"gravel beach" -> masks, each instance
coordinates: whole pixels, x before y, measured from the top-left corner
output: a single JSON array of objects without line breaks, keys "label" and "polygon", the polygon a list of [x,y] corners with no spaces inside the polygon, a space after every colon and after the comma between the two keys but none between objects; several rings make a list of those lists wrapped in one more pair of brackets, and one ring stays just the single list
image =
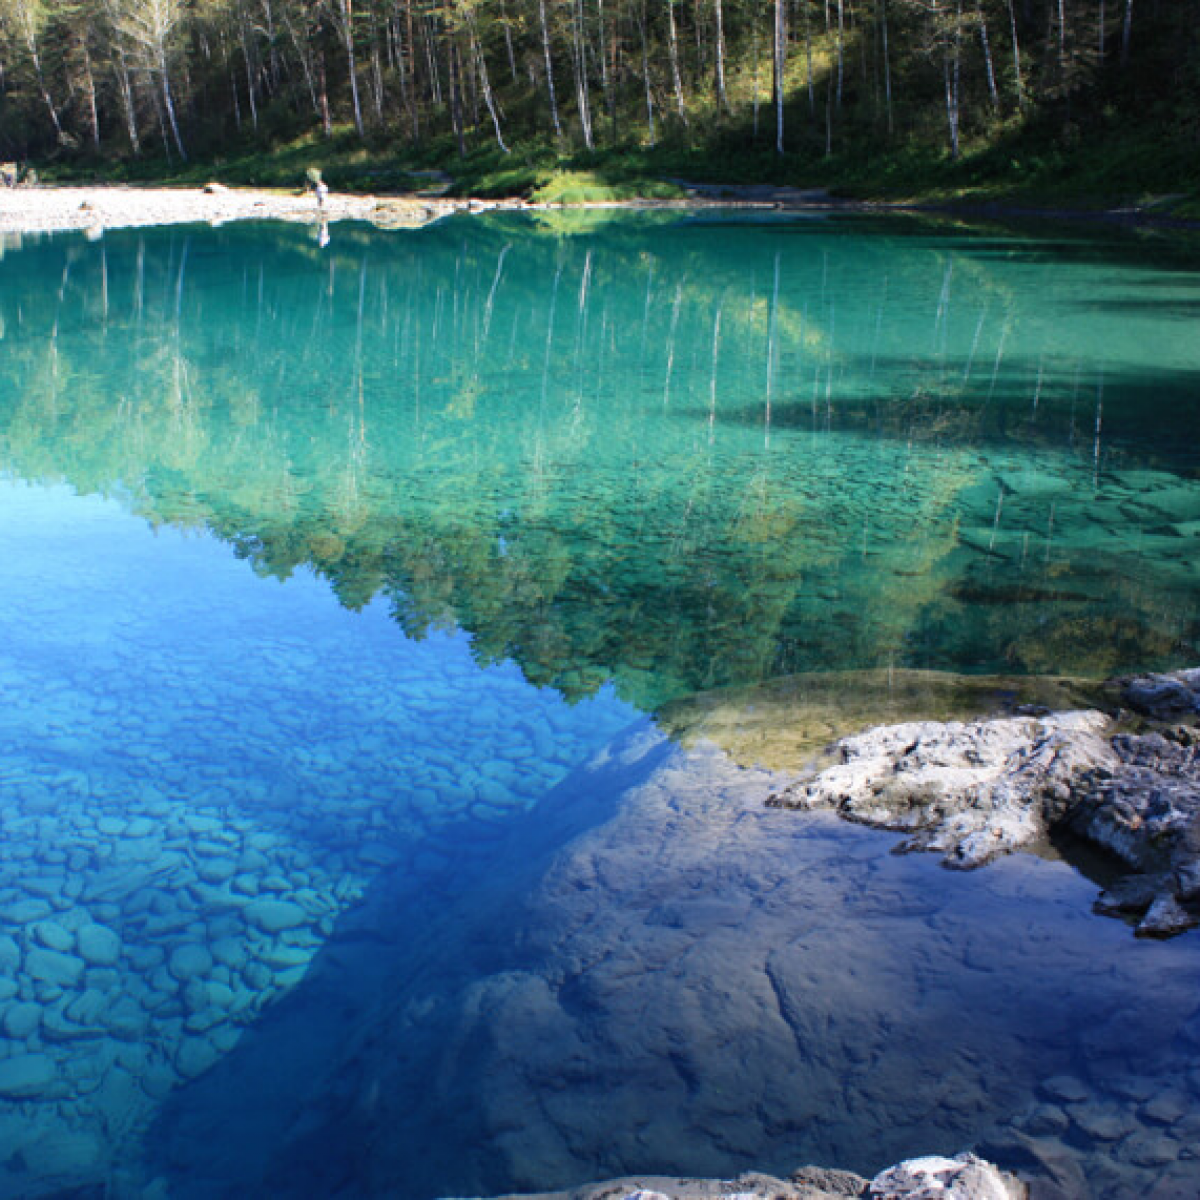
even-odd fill
[{"label": "gravel beach", "polygon": [[214,184],[209,189],[191,188],[75,187],[0,188],[0,232],[21,232],[83,230],[193,223],[219,224],[239,220],[281,220],[309,223],[359,220],[389,227],[421,226],[466,204],[439,198],[379,197],[330,193],[320,205],[314,195],[225,188]]}]

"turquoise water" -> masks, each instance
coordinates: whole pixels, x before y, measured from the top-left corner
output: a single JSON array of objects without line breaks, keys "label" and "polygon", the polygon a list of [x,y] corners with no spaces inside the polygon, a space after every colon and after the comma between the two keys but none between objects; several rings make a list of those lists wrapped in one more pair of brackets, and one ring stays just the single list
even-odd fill
[{"label": "turquoise water", "polygon": [[[550,939],[536,897],[588,825],[623,837],[611,805],[628,782],[578,769],[668,700],[788,674],[886,666],[1090,675],[1195,662],[1200,581],[1200,257],[1173,242],[981,232],[904,223],[504,216],[397,235],[338,228],[323,249],[303,230],[251,226],[9,240],[0,263],[0,1112],[0,1196],[107,1185],[116,1195],[236,1194],[255,1180],[271,1194],[482,1194],[649,1169],[711,1173],[821,1161],[873,1170],[892,1158],[991,1138],[1002,1151],[1064,1073],[1085,1087],[1084,1114],[1040,1118],[1097,1195],[1145,1185],[1194,1193],[1187,1127],[1146,1113],[1160,1093],[1195,1106],[1194,939],[1147,947],[1087,911],[1094,888],[1063,865],[1024,860],[965,878],[886,855],[891,839],[790,814],[756,817],[771,834],[737,870],[716,858],[700,882],[663,857],[601,882],[596,927],[627,909],[641,872],[661,880],[673,913],[612,932],[617,944],[659,955],[662,925],[695,943],[687,972],[605,975],[606,956]],[[776,992],[817,1015],[834,995],[859,996],[839,965],[852,946],[864,999],[848,1036],[815,1018],[787,1042],[807,1071],[779,1080],[780,1050],[723,1042],[719,1023],[670,1024],[680,996],[724,970],[707,899],[751,896],[770,856],[785,852],[811,885],[805,924],[773,967]],[[570,1037],[520,990],[489,1018],[477,1006],[518,971],[547,982],[573,1023]],[[672,844],[671,822],[651,826],[650,844]],[[889,1058],[885,1033],[909,1029]]]}]

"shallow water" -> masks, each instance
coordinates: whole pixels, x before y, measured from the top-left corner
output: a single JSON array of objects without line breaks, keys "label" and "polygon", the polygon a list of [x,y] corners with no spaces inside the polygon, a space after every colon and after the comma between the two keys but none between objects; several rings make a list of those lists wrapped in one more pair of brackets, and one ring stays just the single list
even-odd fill
[{"label": "shallow water", "polygon": [[[820,1160],[871,1171],[891,1158],[990,1139],[1000,1156],[1018,1154],[1012,1123],[1053,1138],[1092,1191],[1194,1193],[1192,1170],[1195,938],[1149,946],[1087,911],[1094,888],[1063,865],[1022,858],[965,878],[886,854],[891,838],[746,803],[734,842],[715,835],[730,810],[678,768],[686,803],[664,812],[626,790],[657,775],[577,770],[660,705],[706,687],[754,684],[788,672],[894,667],[1102,674],[1195,661],[1200,557],[1198,260],[1172,243],[952,230],[911,224],[630,218],[601,223],[506,217],[389,236],[338,228],[324,250],[292,228],[176,229],[8,242],[0,268],[0,686],[0,1195],[106,1181],[117,1194],[221,1194],[258,1180],[274,1195],[372,1191],[420,1197],[548,1186],[634,1170],[718,1173]],[[605,863],[573,934],[556,926],[578,888],[544,902],[582,860]],[[738,914],[731,942],[713,903]],[[714,999],[680,1019],[686,996]],[[684,966],[641,971],[656,954]],[[731,969],[754,986],[717,987]]]}]

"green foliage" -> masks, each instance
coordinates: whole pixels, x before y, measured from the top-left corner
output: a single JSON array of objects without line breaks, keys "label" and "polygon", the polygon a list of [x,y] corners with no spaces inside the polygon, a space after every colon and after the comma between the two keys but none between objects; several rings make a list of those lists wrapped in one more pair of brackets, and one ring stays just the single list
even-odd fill
[{"label": "green foliage", "polygon": [[[1171,195],[1179,213],[1200,202],[1200,32],[1191,3],[1135,6],[1126,48],[1122,3],[981,0],[960,6],[921,0],[867,0],[840,10],[818,0],[791,0],[788,7],[782,153],[777,152],[772,83],[772,6],[723,0],[723,38],[718,42],[712,0],[678,0],[671,6],[623,1],[581,8],[578,20],[550,4],[544,33],[535,0],[478,0],[467,7],[435,0],[394,46],[376,39],[404,2],[383,14],[383,0],[364,0],[347,35],[298,0],[279,0],[289,39],[249,21],[247,0],[174,6],[169,61],[188,162],[164,138],[160,70],[95,3],[50,6],[7,0],[12,13],[37,12],[32,25],[12,18],[0,27],[6,93],[0,100],[0,158],[35,161],[47,178],[226,183],[299,189],[311,167],[335,190],[381,193],[419,191],[430,183],[415,172],[435,167],[454,177],[457,194],[518,195],[567,204],[674,195],[672,179],[823,186],[869,198],[1125,203]],[[714,85],[718,53],[724,57],[725,97],[720,101]],[[352,89],[346,35],[357,53]]]}]

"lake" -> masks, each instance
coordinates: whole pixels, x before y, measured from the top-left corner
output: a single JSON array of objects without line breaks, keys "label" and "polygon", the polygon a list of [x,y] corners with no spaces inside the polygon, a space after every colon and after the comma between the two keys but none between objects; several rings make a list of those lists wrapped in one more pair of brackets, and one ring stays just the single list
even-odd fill
[{"label": "lake", "polygon": [[1067,1194],[1189,1196],[1200,1190],[1198,938],[1148,944],[1090,909],[1097,885],[1057,857],[1018,856],[967,876],[891,851],[896,837],[762,806],[773,778],[704,744],[674,745],[672,715],[726,694],[746,711],[780,681],[844,694],[848,710],[893,673],[1096,680],[1124,671],[1196,664],[1200,624],[1200,250],[1179,237],[706,212],[463,216],[407,234],[336,225],[325,247],[307,229],[246,225],[5,239],[0,273],[0,1196],[48,1196],[83,1187],[120,1196],[483,1196],[640,1172],[719,1175],[820,1163],[871,1173],[904,1156],[977,1146],[1008,1165],[1053,1174]]}]

